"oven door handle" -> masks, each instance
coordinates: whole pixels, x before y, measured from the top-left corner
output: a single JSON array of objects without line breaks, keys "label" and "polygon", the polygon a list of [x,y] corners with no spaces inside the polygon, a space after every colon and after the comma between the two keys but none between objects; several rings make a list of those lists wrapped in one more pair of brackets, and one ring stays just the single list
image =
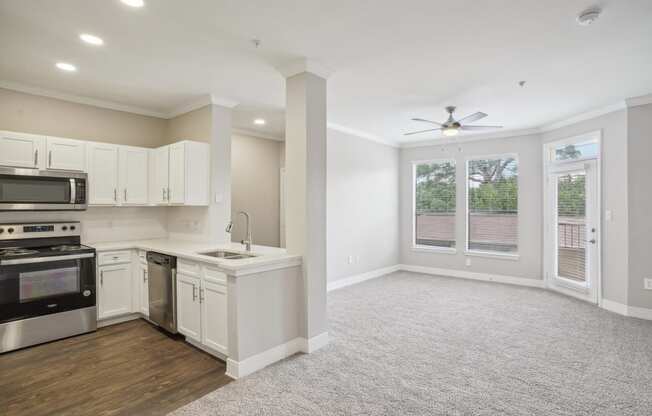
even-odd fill
[{"label": "oven door handle", "polygon": [[58,261],[71,260],[89,258],[95,257],[95,253],[84,253],[82,254],[72,255],[50,256],[46,257],[30,258],[15,259],[3,260],[0,261],[0,265],[14,265],[27,264],[42,263]]}]

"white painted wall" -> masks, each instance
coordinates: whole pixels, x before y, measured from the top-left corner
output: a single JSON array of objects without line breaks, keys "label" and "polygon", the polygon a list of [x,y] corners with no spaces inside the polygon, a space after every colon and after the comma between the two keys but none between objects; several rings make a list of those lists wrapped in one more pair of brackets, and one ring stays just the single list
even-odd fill
[{"label": "white painted wall", "polygon": [[[440,146],[432,146],[401,149],[400,163],[400,261],[404,264],[533,279],[542,279],[542,148],[539,135],[527,136],[469,142]],[[517,154],[519,163],[518,232],[518,259],[471,257],[465,256],[466,226],[465,220],[466,202],[461,196],[466,194],[466,179],[465,162],[468,158],[506,153]],[[414,161],[455,158],[457,167],[456,176],[457,189],[456,228],[457,252],[453,254],[419,250],[413,250],[413,190],[412,165]],[[471,266],[466,266],[467,258],[471,260]]]},{"label": "white painted wall", "polygon": [[[395,265],[399,262],[398,202],[399,188],[398,183],[399,149],[329,129],[327,133],[327,267],[328,281],[332,282],[343,278]],[[353,257],[353,263],[349,263],[349,256]]]},{"label": "white painted wall", "polygon": [[605,216],[602,217],[602,266],[603,298],[627,305],[628,297],[628,230],[629,226],[628,217],[628,191],[627,110],[621,110],[544,133],[542,139],[544,143],[567,138],[598,130],[602,132],[602,157],[601,176],[602,212],[609,210],[612,214],[612,221],[606,221]]},{"label": "white painted wall", "polygon": [[638,307],[652,309],[652,290],[644,290],[644,278],[652,278],[652,216],[650,212],[652,205],[652,183],[650,179],[650,162],[652,158],[652,104],[628,108],[628,141],[627,145],[628,155],[628,186],[627,193],[629,216],[629,272],[628,305]]}]

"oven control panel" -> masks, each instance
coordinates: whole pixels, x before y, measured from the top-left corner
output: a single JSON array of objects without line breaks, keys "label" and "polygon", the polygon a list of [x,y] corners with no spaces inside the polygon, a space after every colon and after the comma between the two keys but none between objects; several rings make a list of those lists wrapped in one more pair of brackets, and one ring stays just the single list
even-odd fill
[{"label": "oven control panel", "polygon": [[0,240],[6,240],[51,237],[74,236],[81,236],[81,227],[79,222],[53,222],[51,223],[34,223],[12,224],[0,224]]}]

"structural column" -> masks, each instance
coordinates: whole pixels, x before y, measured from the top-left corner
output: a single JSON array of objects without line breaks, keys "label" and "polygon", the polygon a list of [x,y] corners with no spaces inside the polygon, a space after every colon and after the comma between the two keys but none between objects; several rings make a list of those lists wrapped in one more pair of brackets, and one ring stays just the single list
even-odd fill
[{"label": "structural column", "polygon": [[212,243],[225,243],[230,242],[230,235],[225,230],[231,216],[231,165],[232,105],[220,105],[212,103],[211,108],[210,171],[211,193],[210,197],[209,214],[210,239]]},{"label": "structural column", "polygon": [[326,135],[327,131],[326,86],[326,72],[313,62],[299,61],[282,71],[286,78],[286,142],[285,146],[286,168],[286,248],[290,254],[299,254],[303,256],[303,272],[304,314],[303,327],[304,336],[308,341],[307,352],[317,349],[327,343],[326,244]]}]

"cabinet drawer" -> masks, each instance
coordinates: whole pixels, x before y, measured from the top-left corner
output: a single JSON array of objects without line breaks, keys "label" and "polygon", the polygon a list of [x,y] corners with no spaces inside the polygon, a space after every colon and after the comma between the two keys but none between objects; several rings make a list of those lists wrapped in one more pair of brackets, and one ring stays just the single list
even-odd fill
[{"label": "cabinet drawer", "polygon": [[177,272],[179,273],[197,277],[200,275],[200,267],[198,263],[192,262],[186,260],[178,259],[177,262]]},{"label": "cabinet drawer", "polygon": [[224,285],[226,285],[227,281],[227,275],[216,268],[209,266],[204,266],[204,277],[207,281]]},{"label": "cabinet drawer", "polygon": [[131,253],[128,249],[123,251],[105,252],[98,254],[98,264],[101,266],[105,265],[116,264],[127,263],[131,261]]}]

